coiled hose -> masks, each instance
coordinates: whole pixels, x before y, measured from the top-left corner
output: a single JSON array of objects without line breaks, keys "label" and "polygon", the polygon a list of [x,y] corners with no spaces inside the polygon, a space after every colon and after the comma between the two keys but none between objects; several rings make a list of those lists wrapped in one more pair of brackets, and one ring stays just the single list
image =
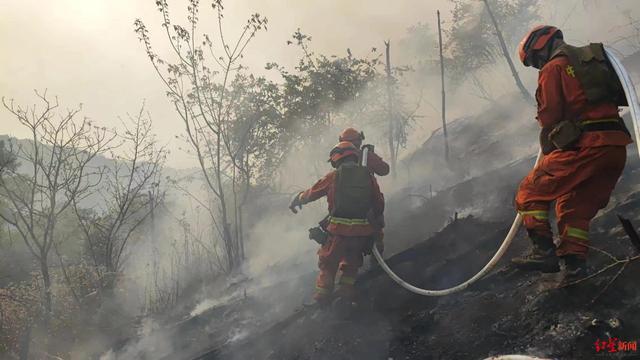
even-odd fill
[{"label": "coiled hose", "polygon": [[[450,288],[438,290],[431,290],[419,288],[405,281],[392,271],[374,245],[373,249],[373,253],[377,261],[390,278],[407,290],[418,295],[427,296],[443,296],[462,291],[481,278],[493,269],[510,246],[522,223],[522,215],[518,213],[515,218],[504,240],[492,258],[479,272],[469,279],[462,283]],[[624,89],[635,133],[638,154],[640,157],[640,121],[638,117],[640,114],[640,106],[635,88],[628,73],[618,58],[607,48],[604,49]],[[534,167],[538,165],[543,157],[541,149],[538,153]],[[366,165],[367,153],[366,148],[363,154],[363,165]]]}]

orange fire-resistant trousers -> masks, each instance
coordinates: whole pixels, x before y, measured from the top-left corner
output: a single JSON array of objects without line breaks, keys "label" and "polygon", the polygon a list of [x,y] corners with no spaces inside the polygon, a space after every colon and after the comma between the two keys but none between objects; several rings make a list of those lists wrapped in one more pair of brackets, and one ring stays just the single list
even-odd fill
[{"label": "orange fire-resistant trousers", "polygon": [[333,292],[336,276],[339,269],[340,273],[339,286],[338,292],[340,296],[347,297],[354,297],[354,285],[359,268],[363,265],[363,253],[370,240],[370,237],[350,237],[334,235],[330,235],[326,242],[318,251],[318,264],[320,271],[316,281],[316,287],[315,300],[321,302],[330,298]]},{"label": "orange fire-resistant trousers", "polygon": [[545,156],[539,165],[530,172],[521,183],[516,196],[516,205],[519,212],[523,215],[525,228],[537,235],[544,237],[552,237],[552,231],[549,222],[549,209],[552,202],[556,201],[555,208],[560,242],[556,252],[558,256],[574,254],[583,258],[587,255],[589,240],[589,223],[599,210],[605,207],[625,165],[627,149],[623,146],[603,146],[601,147],[585,147],[572,151],[555,151]]}]

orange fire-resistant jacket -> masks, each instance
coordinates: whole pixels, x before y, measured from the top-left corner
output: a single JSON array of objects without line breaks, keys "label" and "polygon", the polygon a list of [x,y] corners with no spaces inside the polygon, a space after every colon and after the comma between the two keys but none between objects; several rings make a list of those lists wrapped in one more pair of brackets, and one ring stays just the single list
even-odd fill
[{"label": "orange fire-resistant jacket", "polygon": [[[536,94],[538,105],[537,119],[541,127],[548,128],[563,120],[581,121],[618,118],[618,108],[616,104],[609,102],[604,102],[596,104],[589,103],[573,68],[570,64],[568,58],[564,56],[559,56],[546,63],[539,73],[538,86]],[[595,147],[611,145],[618,145],[622,146],[632,143],[631,139],[624,131],[614,130],[605,131],[590,131],[583,134],[577,146],[582,147]]]}]

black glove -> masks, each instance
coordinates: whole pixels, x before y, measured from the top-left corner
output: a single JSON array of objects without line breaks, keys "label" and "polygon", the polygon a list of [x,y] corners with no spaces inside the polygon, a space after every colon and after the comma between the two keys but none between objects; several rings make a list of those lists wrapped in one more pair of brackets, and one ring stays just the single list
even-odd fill
[{"label": "black glove", "polygon": [[373,247],[375,243],[375,239],[374,236],[369,236],[366,241],[362,250],[364,256],[372,255],[372,253]]},{"label": "black glove", "polygon": [[558,148],[553,144],[549,138],[549,134],[553,129],[553,127],[549,127],[547,128],[542,128],[540,131],[539,139],[540,143],[540,146],[544,155],[547,155]]},{"label": "black glove", "polygon": [[327,229],[330,223],[330,219],[331,217],[329,214],[318,223],[320,228],[324,231],[327,232]]},{"label": "black glove", "polygon": [[298,210],[295,208],[301,209],[303,204],[302,203],[300,199],[302,192],[297,194],[296,194],[294,198],[291,202],[289,208],[294,214],[297,214]]},{"label": "black glove", "polygon": [[318,226],[319,227],[310,228],[309,231],[309,239],[312,240],[316,241],[318,244],[323,245],[327,242],[328,235],[322,228]]},{"label": "black glove", "polygon": [[384,245],[384,235],[382,232],[378,232],[368,238],[366,243],[363,249],[363,254],[366,255],[372,255],[373,251],[373,247],[375,246],[382,255],[383,255],[385,246]]}]

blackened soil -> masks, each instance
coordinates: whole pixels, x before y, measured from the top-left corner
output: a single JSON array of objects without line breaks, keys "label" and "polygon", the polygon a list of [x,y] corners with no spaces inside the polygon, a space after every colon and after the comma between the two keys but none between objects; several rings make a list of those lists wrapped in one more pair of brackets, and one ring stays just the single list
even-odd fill
[{"label": "blackened soil", "polygon": [[[359,284],[362,296],[360,308],[346,320],[330,310],[302,309],[289,319],[261,334],[236,344],[229,344],[206,354],[202,358],[221,359],[481,359],[493,355],[515,353],[562,359],[591,359],[597,355],[594,344],[596,340],[612,337],[636,341],[640,335],[640,293],[636,280],[640,274],[640,261],[630,264],[605,292],[601,292],[619,268],[614,268],[594,279],[568,288],[557,289],[558,275],[529,274],[510,269],[504,260],[501,268],[468,290],[451,296],[436,298],[421,297],[408,293],[375,269],[361,277]],[[507,230],[499,224],[483,222],[473,218],[465,218],[451,224],[426,242],[388,260],[402,277],[420,286],[439,288],[457,284],[480,269],[490,257]],[[615,231],[608,235],[600,234],[594,245],[603,245],[621,257],[634,253],[630,243],[615,223],[610,226]],[[609,263],[610,259],[593,253],[589,264],[597,270]],[[521,236],[507,258],[524,249],[524,240]]]},{"label": "blackened soil", "polygon": [[[423,297],[412,294],[395,284],[380,270],[375,268],[361,275],[357,284],[361,295],[359,308],[348,318],[341,317],[331,310],[304,308],[264,331],[239,341],[215,347],[202,353],[201,359],[385,359],[484,359],[490,356],[505,354],[523,354],[555,359],[640,358],[640,352],[597,353],[595,341],[615,338],[625,341],[640,341],[640,260],[630,262],[620,273],[621,265],[617,265],[596,277],[566,288],[557,288],[561,274],[524,273],[509,267],[508,259],[524,251],[527,246],[525,235],[521,233],[494,272],[463,292],[444,297]],[[415,285],[432,289],[445,288],[459,283],[477,272],[490,259],[507,232],[510,219],[499,222],[490,222],[467,216],[452,223],[424,241],[387,259],[390,265],[402,277]],[[640,175],[632,170],[625,173],[609,206],[591,223],[592,245],[622,259],[638,254],[619,224],[616,215],[621,214],[640,226],[640,192],[634,181]],[[592,250],[589,259],[590,272],[594,273],[612,263],[612,258]],[[637,162],[629,168],[638,169]],[[423,216],[429,216],[426,207]]]}]

